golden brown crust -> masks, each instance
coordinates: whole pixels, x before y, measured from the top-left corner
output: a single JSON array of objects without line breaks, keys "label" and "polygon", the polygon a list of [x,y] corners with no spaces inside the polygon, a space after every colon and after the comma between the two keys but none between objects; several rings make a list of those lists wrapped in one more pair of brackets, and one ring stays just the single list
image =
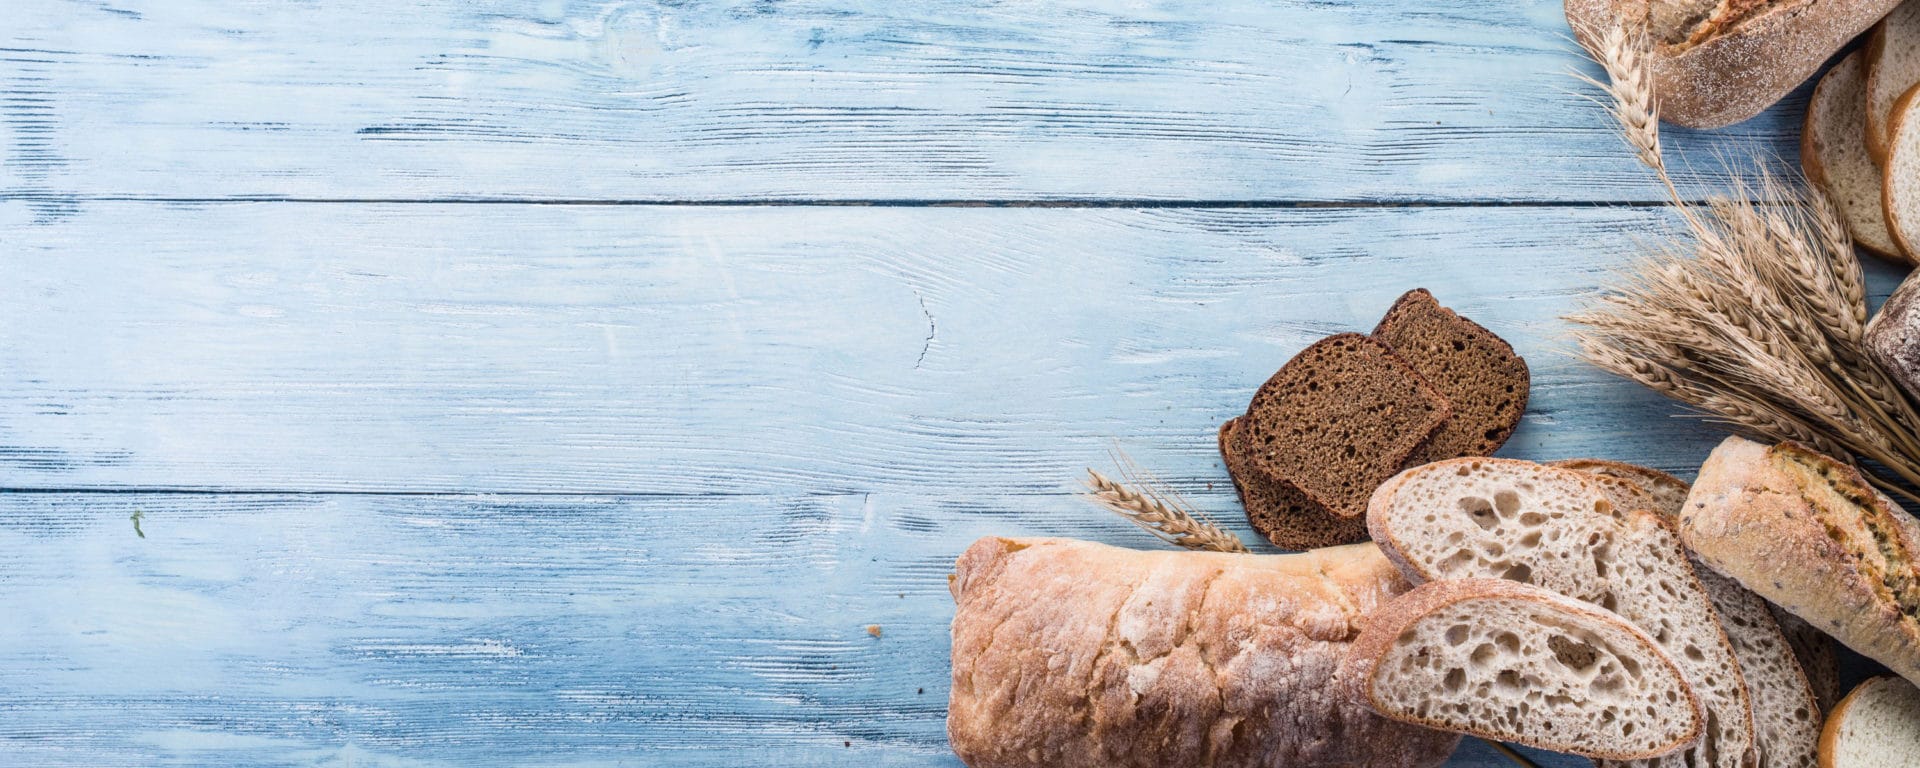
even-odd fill
[{"label": "golden brown crust", "polygon": [[[1897,579],[1911,578],[1912,565],[1906,558],[1920,543],[1920,530],[1908,516],[1872,489],[1854,468],[1792,443],[1771,447],[1731,437],[1707,459],[1682,516],[1682,533],[1688,545],[1711,567],[1802,618],[1839,641],[1911,680],[1920,678],[1920,623],[1904,612],[1888,586],[1887,574],[1875,572],[1890,565],[1909,572],[1892,574]],[[1813,471],[1829,472],[1837,489],[1860,501],[1854,514],[1843,517],[1823,516],[1802,485],[1775,461],[1801,461]],[[1886,561],[1882,548],[1899,556]]]},{"label": "golden brown crust", "polygon": [[947,722],[954,752],[972,767],[1194,765],[1406,768],[1440,766],[1459,738],[1389,720],[1338,694],[1338,662],[1374,607],[1409,587],[1371,543],[1277,556],[1182,552],[1139,552],[1072,540],[986,538],[960,556],[951,588],[958,606],[952,628],[953,687]]},{"label": "golden brown crust", "polygon": [[[1377,697],[1378,686],[1373,683],[1379,664],[1400,636],[1420,618],[1461,601],[1473,599],[1500,599],[1540,603],[1562,612],[1613,625],[1634,635],[1645,646],[1643,660],[1650,659],[1664,666],[1673,679],[1685,688],[1692,719],[1684,736],[1661,748],[1637,753],[1583,750],[1569,742],[1520,742],[1531,746],[1611,760],[1637,760],[1671,753],[1696,741],[1705,727],[1704,706],[1673,660],[1644,632],[1617,615],[1539,587],[1497,579],[1457,579],[1426,583],[1374,610],[1366,626],[1348,650],[1341,676],[1351,696],[1386,716],[1429,727],[1442,726],[1438,722],[1417,717],[1404,717],[1389,710]],[[1514,739],[1515,735],[1482,730],[1469,730],[1472,735],[1495,740]]]},{"label": "golden brown crust", "polygon": [[[1747,120],[1772,105],[1818,70],[1831,55],[1898,5],[1900,0],[1800,0],[1748,17],[1726,19],[1729,24],[1692,46],[1657,45],[1651,60],[1661,120],[1688,127],[1715,128]],[[1566,0],[1564,11],[1578,38],[1589,41],[1595,31],[1647,18],[1647,0]]]}]

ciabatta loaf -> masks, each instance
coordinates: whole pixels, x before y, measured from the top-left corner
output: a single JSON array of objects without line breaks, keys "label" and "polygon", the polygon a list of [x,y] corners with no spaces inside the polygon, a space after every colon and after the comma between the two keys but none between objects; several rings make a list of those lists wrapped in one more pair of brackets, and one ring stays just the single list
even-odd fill
[{"label": "ciabatta loaf", "polygon": [[1344,677],[1355,696],[1386,716],[1411,723],[1593,757],[1623,760],[1660,756],[1697,740],[1705,718],[1701,704],[1674,663],[1651,638],[1618,615],[1538,587],[1493,578],[1431,582],[1385,604],[1375,612],[1349,652]]},{"label": "ciabatta loaf", "polygon": [[1413,581],[1467,578],[1502,578],[1533,584],[1617,612],[1661,642],[1705,705],[1709,717],[1702,742],[1680,752],[1634,765],[1747,768],[1755,737],[1747,691],[1729,642],[1670,525],[1658,513],[1640,509],[1617,515],[1607,494],[1580,472],[1513,460],[1474,458],[1439,462],[1407,470],[1381,487],[1369,503],[1368,522],[1373,538]]},{"label": "ciabatta loaf", "polygon": [[972,768],[1243,766],[1430,768],[1445,763],[1459,737],[1393,721],[1346,697],[1337,670],[1372,609],[1410,587],[1374,546],[1368,543],[1287,556],[1135,551],[1071,540],[986,538],[976,542],[959,558],[949,585],[958,607],[952,625],[952,682],[947,731],[954,752]]},{"label": "ciabatta loaf", "polygon": [[[1788,640],[1774,618],[1767,602],[1731,579],[1712,571],[1689,555],[1689,559],[1731,645],[1747,687],[1754,719],[1756,768],[1805,768],[1815,760],[1822,719],[1819,701]],[[1578,470],[1614,482],[1604,486],[1617,509],[1648,509],[1676,521],[1690,491],[1688,484],[1662,471],[1616,462],[1578,459],[1552,463],[1556,466]]]},{"label": "ciabatta loaf", "polygon": [[1578,38],[1589,44],[1600,31],[1622,24],[1649,30],[1654,49],[1649,61],[1662,120],[1690,127],[1712,128],[1739,122],[1758,114],[1810,77],[1831,56],[1893,9],[1900,0],[1565,0],[1565,13]]},{"label": "ciabatta loaf", "polygon": [[1920,691],[1910,682],[1898,677],[1880,677],[1864,681],[1837,706],[1826,724],[1821,743],[1819,768],[1910,768],[1920,764]]},{"label": "ciabatta loaf", "polygon": [[1708,565],[1805,619],[1849,647],[1910,680],[1920,680],[1920,530],[1909,515],[1871,487],[1856,469],[1794,443],[1768,446],[1734,437],[1717,446],[1704,464],[1683,513],[1681,531],[1687,543]]}]

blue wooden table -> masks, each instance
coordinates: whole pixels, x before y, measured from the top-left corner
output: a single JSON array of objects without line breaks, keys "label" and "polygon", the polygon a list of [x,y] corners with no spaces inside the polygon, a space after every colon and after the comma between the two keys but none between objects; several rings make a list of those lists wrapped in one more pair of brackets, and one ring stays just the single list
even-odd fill
[{"label": "blue wooden table", "polygon": [[[1512,341],[1534,367],[1533,405],[1507,456],[1605,456],[1689,474],[1719,435],[1652,395],[1573,359],[1563,316],[1675,216],[1568,71],[1586,71],[1554,0],[1078,0],[983,2],[816,0],[279,3],[256,0],[8,0],[0,10],[0,765],[74,765],[957,765],[944,740],[950,560],[983,534],[1066,535],[1147,548],[1156,542],[1073,497],[1084,467],[1108,469],[1112,441],[1249,538],[1215,449],[1214,430],[1290,354],[1326,333],[1366,329],[1401,291],[1420,285]],[[1718,133],[1669,132],[1690,197],[1722,187],[1721,154],[1773,153],[1791,165],[1805,90],[1760,118]],[[1457,766],[1503,764],[1470,742]],[[1895,276],[1873,265],[1879,295]]]}]

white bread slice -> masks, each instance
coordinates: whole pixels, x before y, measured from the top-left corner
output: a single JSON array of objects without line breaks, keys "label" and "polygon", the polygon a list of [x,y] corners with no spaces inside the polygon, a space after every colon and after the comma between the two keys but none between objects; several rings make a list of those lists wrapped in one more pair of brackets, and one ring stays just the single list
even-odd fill
[{"label": "white bread slice", "polygon": [[1882,197],[1884,182],[1883,173],[1861,138],[1866,133],[1866,77],[1863,53],[1854,52],[1830,69],[1815,89],[1805,117],[1800,151],[1803,169],[1809,181],[1826,192],[1841,213],[1856,244],[1879,256],[1906,261],[1906,257],[1888,231]]},{"label": "white bread slice", "polygon": [[1822,734],[1818,764],[1820,768],[1908,768],[1920,764],[1920,689],[1902,678],[1887,675],[1865,681],[1844,699],[1834,710]]},{"label": "white bread slice", "polygon": [[[1689,559],[1727,635],[1747,686],[1754,719],[1756,768],[1804,768],[1814,761],[1820,736],[1821,710],[1818,698],[1793,649],[1770,610],[1767,602],[1732,579],[1718,574],[1690,555]],[[1664,472],[1628,464],[1587,459],[1553,462],[1556,467],[1574,469],[1614,482],[1605,487],[1617,509],[1650,509],[1671,521],[1677,521],[1690,491],[1690,485]]]},{"label": "white bread slice", "polygon": [[1433,581],[1377,608],[1349,650],[1341,674],[1354,698],[1387,717],[1418,725],[1592,757],[1625,760],[1663,755],[1697,740],[1705,719],[1701,704],[1672,659],[1651,638],[1618,615],[1538,587],[1497,579]]},{"label": "white bread slice", "polygon": [[1897,101],[1893,109],[1890,143],[1884,167],[1884,180],[1882,204],[1889,232],[1898,246],[1906,253],[1920,253],[1920,115],[1913,114],[1920,109],[1920,86],[1915,86]]},{"label": "white bread slice", "polygon": [[1673,529],[1657,513],[1637,509],[1618,516],[1606,494],[1582,473],[1517,460],[1466,457],[1409,469],[1380,487],[1371,499],[1367,517],[1371,536],[1412,581],[1493,577],[1529,583],[1615,611],[1651,635],[1674,660],[1705,706],[1708,718],[1700,743],[1676,753],[1631,764],[1646,766],[1704,768],[1747,768],[1755,737],[1747,692],[1731,647]]},{"label": "white bread slice", "polygon": [[1865,50],[1867,114],[1866,139],[1871,155],[1884,165],[1889,158],[1892,136],[1894,104],[1909,90],[1920,83],[1920,0],[1908,0],[1897,7],[1874,27]]}]

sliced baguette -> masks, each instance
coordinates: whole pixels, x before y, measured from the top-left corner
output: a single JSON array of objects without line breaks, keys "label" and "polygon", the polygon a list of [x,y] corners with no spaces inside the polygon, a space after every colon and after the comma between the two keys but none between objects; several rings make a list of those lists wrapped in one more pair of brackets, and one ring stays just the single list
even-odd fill
[{"label": "sliced baguette", "polygon": [[1347,653],[1341,676],[1357,699],[1384,716],[1408,723],[1593,757],[1626,760],[1664,755],[1698,740],[1705,718],[1700,702],[1672,659],[1650,637],[1618,615],[1538,587],[1498,579],[1467,579],[1428,583],[1377,608]]},{"label": "sliced baguette", "polygon": [[[1754,720],[1756,768],[1804,768],[1815,760],[1821,725],[1819,701],[1790,644],[1770,611],[1768,603],[1733,580],[1712,571],[1690,556],[1690,561],[1732,647],[1747,686]],[[1604,486],[1617,509],[1649,509],[1672,521],[1677,521],[1691,487],[1682,480],[1660,471],[1621,463],[1582,459],[1556,462],[1552,465],[1582,471],[1614,482]]]},{"label": "sliced baguette", "polygon": [[1893,107],[1888,154],[1884,166],[1884,181],[1882,203],[1890,235],[1903,252],[1910,254],[1920,253],[1920,116],[1913,114],[1920,109],[1920,86],[1915,86],[1899,99]]},{"label": "sliced baguette", "polygon": [[1920,526],[1903,510],[1875,490],[1855,468],[1792,442],[1769,446],[1734,437],[1717,446],[1702,467],[1682,516],[1681,530],[1688,546],[1712,567],[1823,630],[1842,643],[1910,680],[1920,680]]},{"label": "sliced baguette", "polygon": [[1920,764],[1920,689],[1900,677],[1884,676],[1867,680],[1854,689],[1835,709],[1825,725],[1820,744],[1819,768],[1908,768]]},{"label": "sliced baguette", "polygon": [[1746,688],[1731,646],[1671,527],[1657,513],[1638,509],[1618,516],[1606,493],[1583,473],[1516,460],[1469,458],[1439,462],[1408,470],[1382,486],[1371,499],[1368,516],[1370,534],[1413,582],[1466,578],[1503,578],[1537,585],[1617,612],[1656,638],[1677,664],[1706,707],[1708,719],[1701,742],[1681,752],[1634,765],[1746,768],[1754,740],[1753,719]]},{"label": "sliced baguette", "polygon": [[1863,55],[1856,51],[1831,68],[1817,85],[1807,109],[1801,143],[1801,158],[1806,177],[1825,192],[1842,214],[1854,243],[1877,255],[1906,261],[1907,257],[1889,233],[1883,203],[1884,177],[1874,157],[1866,149],[1861,138],[1867,131],[1866,78]]},{"label": "sliced baguette", "polygon": [[1864,53],[1867,124],[1863,129],[1868,149],[1872,156],[1884,165],[1889,158],[1889,151],[1892,145],[1895,103],[1909,90],[1920,83],[1920,1],[1908,0],[1898,6],[1874,27]]}]

